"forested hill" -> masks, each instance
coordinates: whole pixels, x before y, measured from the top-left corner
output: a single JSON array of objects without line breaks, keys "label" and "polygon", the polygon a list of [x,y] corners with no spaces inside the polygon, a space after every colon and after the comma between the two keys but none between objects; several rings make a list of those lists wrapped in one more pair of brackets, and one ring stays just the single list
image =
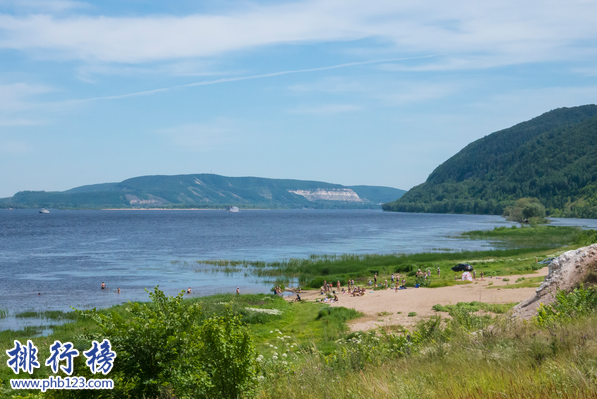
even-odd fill
[{"label": "forested hill", "polygon": [[0,200],[0,207],[6,208],[33,207],[60,208],[118,208],[137,207],[184,208],[193,207],[220,208],[229,205],[251,208],[379,208],[380,204],[401,196],[405,191],[389,187],[373,186],[345,186],[323,182],[282,179],[272,179],[253,177],[229,177],[212,174],[194,174],[171,176],[147,176],[131,178],[119,183],[110,183],[82,186],[64,192],[22,191],[12,197]]},{"label": "forested hill", "polygon": [[502,214],[504,207],[523,197],[537,197],[547,209],[548,214],[554,216],[597,218],[597,105],[587,105],[578,107],[555,109],[531,120],[489,135],[470,144],[433,171],[424,183],[413,188],[398,200],[382,205],[385,211],[448,213]]}]

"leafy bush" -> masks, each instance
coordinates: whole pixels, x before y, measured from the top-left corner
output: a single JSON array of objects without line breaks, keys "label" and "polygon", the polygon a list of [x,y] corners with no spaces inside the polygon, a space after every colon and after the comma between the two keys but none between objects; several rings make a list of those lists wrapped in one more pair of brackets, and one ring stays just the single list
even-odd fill
[{"label": "leafy bush", "polygon": [[[175,297],[166,297],[157,286],[150,296],[152,303],[133,303],[129,310],[132,316],[125,319],[115,312],[108,315],[101,314],[94,310],[80,313],[91,318],[100,326],[101,333],[86,339],[108,338],[118,356],[112,370],[108,376],[118,382],[114,390],[106,393],[109,397],[140,397],[155,398],[167,395],[183,398],[195,398],[212,397],[235,398],[242,394],[249,397],[253,395],[256,384],[256,373],[255,350],[248,330],[237,316],[228,307],[224,316],[213,316],[200,324],[202,310],[198,304],[186,304],[182,303],[183,293]],[[58,397],[82,397],[79,391],[55,391]],[[82,365],[77,369],[86,370]]]},{"label": "leafy bush", "polygon": [[408,317],[413,317],[417,316],[417,313],[415,312],[409,312],[408,315]]},{"label": "leafy bush", "polygon": [[597,307],[597,289],[593,287],[586,288],[582,287],[575,289],[569,293],[562,290],[558,291],[554,302],[549,305],[540,304],[537,314],[534,319],[539,325],[549,325],[557,323],[563,323],[568,322],[579,316],[584,316],[594,312]]}]

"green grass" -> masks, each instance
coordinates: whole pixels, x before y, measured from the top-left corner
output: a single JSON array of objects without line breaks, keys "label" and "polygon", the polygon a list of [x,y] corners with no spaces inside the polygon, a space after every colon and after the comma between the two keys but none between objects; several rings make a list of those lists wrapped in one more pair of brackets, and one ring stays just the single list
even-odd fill
[{"label": "green grass", "polygon": [[540,225],[535,227],[525,226],[519,227],[513,226],[509,228],[504,226],[495,228],[492,230],[469,231],[461,234],[461,237],[465,237],[473,239],[477,239],[497,241],[501,241],[503,245],[507,247],[514,246],[518,247],[555,246],[559,246],[568,245],[579,240],[583,234],[583,230],[579,227],[567,226],[552,226]]},{"label": "green grass", "polygon": [[15,314],[15,318],[33,318],[38,319],[61,320],[78,320],[80,316],[76,312],[48,311],[26,311]]},{"label": "green grass", "polygon": [[[515,284],[487,287],[489,289],[493,289],[497,288],[504,289],[531,288],[539,287],[544,280],[546,276],[536,276],[538,277],[521,278],[517,279]],[[506,281],[506,279],[503,280]]]},{"label": "green grass", "polygon": [[499,304],[493,304],[475,301],[471,302],[459,302],[455,305],[443,305],[437,304],[432,307],[432,309],[438,312],[450,312],[456,309],[464,310],[468,312],[477,312],[481,310],[498,314],[502,314],[506,312],[512,308],[517,303]]},{"label": "green grass", "polygon": [[376,358],[359,369],[339,367],[332,369],[320,358],[308,353],[300,358],[294,372],[276,374],[262,383],[259,398],[266,399],[283,397],[340,399],[349,398],[376,398],[380,399],[401,398],[495,399],[500,398],[596,398],[595,367],[597,360],[597,317],[578,319],[573,325],[539,329],[531,323],[512,324],[500,322],[500,329],[486,330],[481,334],[474,335],[464,331],[455,331],[448,342],[438,334],[426,344],[421,351],[412,351],[410,355]]}]

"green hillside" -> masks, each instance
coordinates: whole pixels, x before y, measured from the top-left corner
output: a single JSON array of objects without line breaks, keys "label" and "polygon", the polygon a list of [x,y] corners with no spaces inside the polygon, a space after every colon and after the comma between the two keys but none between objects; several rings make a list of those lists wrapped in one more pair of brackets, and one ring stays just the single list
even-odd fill
[{"label": "green hillside", "polygon": [[555,109],[531,120],[489,135],[470,144],[433,171],[424,183],[413,188],[398,200],[382,205],[385,211],[447,213],[502,214],[504,207],[523,197],[537,197],[547,209],[548,214],[554,216],[597,218],[597,105],[587,105],[578,107]]},{"label": "green hillside", "polygon": [[364,186],[344,186],[325,182],[249,177],[229,177],[211,174],[196,174],[192,175],[162,176],[147,176],[131,178],[119,183],[108,183],[83,186],[62,192],[24,191],[2,200],[2,207],[96,208],[115,207],[221,207],[228,205],[252,207],[299,208],[305,207],[316,208],[377,208],[381,204],[402,195],[405,191],[388,187]]}]

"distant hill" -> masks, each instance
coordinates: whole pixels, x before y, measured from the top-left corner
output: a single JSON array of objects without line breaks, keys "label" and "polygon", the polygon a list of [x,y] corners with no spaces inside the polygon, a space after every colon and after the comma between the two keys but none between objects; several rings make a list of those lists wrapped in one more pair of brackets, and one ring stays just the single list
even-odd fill
[{"label": "distant hill", "polygon": [[61,192],[29,191],[18,192],[13,197],[2,199],[0,205],[5,208],[10,207],[81,208],[161,207],[170,208],[201,207],[220,207],[234,205],[242,207],[295,208],[379,208],[380,204],[401,196],[406,191],[388,187],[368,186],[344,186],[325,182],[247,177],[229,177],[212,174],[194,174],[171,176],[147,176],[131,178],[119,183],[108,183],[82,186]]},{"label": "distant hill", "polygon": [[470,144],[434,170],[423,184],[413,188],[398,200],[382,205],[385,211],[448,213],[502,214],[504,207],[523,197],[536,197],[546,206],[548,214],[555,216],[597,218],[597,105],[587,105],[579,107],[555,109],[531,120],[489,135]]}]

